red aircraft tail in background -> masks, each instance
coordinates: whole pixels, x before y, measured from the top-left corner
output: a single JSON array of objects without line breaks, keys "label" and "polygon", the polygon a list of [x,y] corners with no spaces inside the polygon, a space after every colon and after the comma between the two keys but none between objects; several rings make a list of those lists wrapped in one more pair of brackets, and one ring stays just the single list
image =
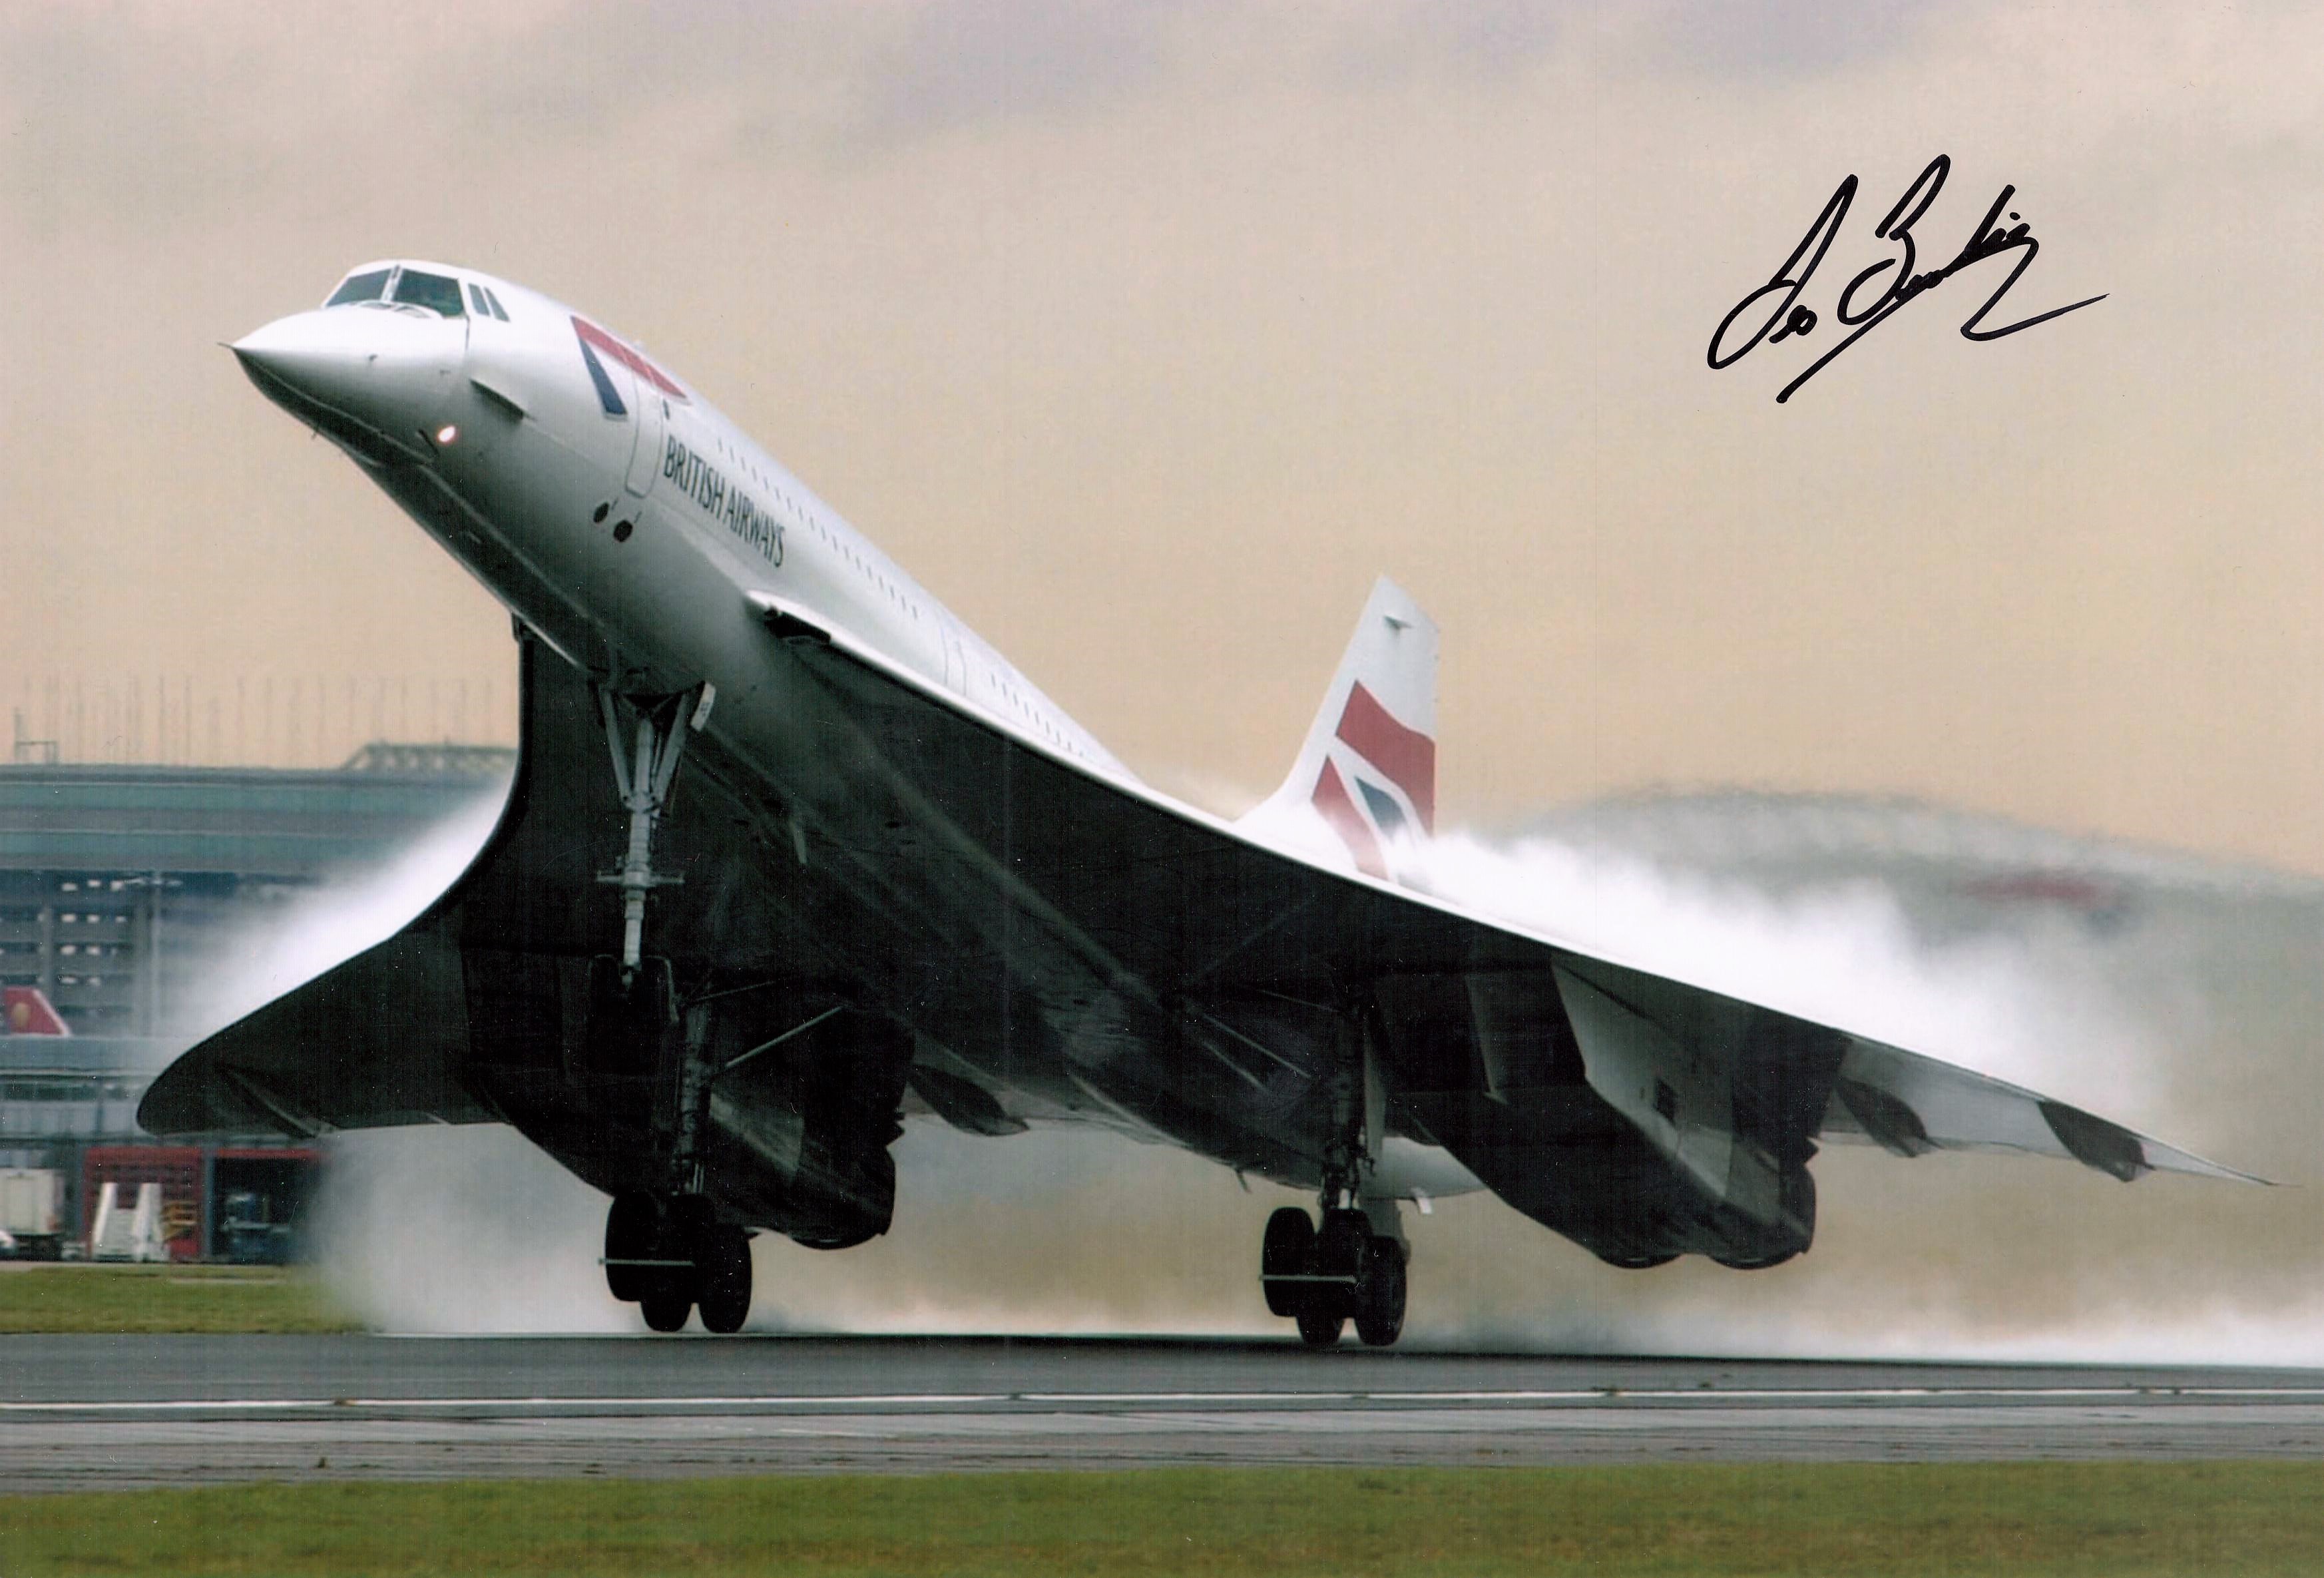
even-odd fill
[{"label": "red aircraft tail in background", "polygon": [[69,1036],[72,1033],[40,989],[29,986],[11,986],[0,989],[0,1034]]}]

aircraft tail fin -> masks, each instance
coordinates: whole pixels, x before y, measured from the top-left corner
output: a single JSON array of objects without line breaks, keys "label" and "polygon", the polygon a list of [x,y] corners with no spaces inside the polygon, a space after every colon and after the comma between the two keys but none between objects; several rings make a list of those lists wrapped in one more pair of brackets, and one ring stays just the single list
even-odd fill
[{"label": "aircraft tail fin", "polygon": [[68,1036],[72,1032],[38,986],[11,986],[0,990],[0,1034]]},{"label": "aircraft tail fin", "polygon": [[1362,872],[1380,878],[1402,877],[1434,830],[1435,811],[1435,701],[1439,638],[1437,626],[1403,590],[1384,577],[1377,583],[1292,771],[1283,786],[1244,820],[1277,820],[1305,812],[1311,830],[1317,817]]}]

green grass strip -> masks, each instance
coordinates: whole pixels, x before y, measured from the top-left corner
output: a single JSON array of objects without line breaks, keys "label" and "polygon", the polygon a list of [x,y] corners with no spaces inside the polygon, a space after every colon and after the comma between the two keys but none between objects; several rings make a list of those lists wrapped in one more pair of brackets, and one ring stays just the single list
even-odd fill
[{"label": "green grass strip", "polygon": [[313,1273],[296,1269],[180,1266],[114,1266],[66,1264],[14,1267],[0,1272],[0,1333],[205,1333],[342,1332],[360,1329],[345,1313],[333,1307]]},{"label": "green grass strip", "polygon": [[318,1483],[176,1491],[0,1498],[0,1572],[7,1574],[669,1573],[1214,1575],[1654,1574],[2043,1575],[2310,1574],[2324,1569],[2324,1465],[2307,1463],[2040,1463],[1999,1464],[1692,1465],[1591,1469],[1192,1470],[665,1481],[564,1480],[417,1485]]}]

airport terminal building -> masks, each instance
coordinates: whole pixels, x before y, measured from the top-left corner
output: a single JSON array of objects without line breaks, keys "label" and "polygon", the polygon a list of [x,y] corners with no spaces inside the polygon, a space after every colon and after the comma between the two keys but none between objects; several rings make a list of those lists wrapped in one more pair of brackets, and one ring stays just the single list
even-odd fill
[{"label": "airport terminal building", "polygon": [[273,1136],[229,1137],[207,1146],[161,1146],[135,1128],[137,1102],[163,1066],[212,1024],[258,940],[298,926],[300,902],[383,867],[447,818],[505,791],[514,752],[494,747],[369,745],[330,771],[0,763],[0,987],[36,989],[69,1034],[42,1034],[0,1015],[0,1169],[42,1169],[58,1175],[66,1242],[85,1240],[100,1185],[160,1184],[172,1258],[258,1258],[271,1241],[276,1253],[308,1188],[315,1155]]}]

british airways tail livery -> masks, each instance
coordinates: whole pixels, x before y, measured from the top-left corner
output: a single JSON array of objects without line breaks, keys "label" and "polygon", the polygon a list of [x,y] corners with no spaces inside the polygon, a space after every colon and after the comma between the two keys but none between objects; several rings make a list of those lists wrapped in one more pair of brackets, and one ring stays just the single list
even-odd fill
[{"label": "british airways tail livery", "polygon": [[1399,1204],[1481,1186],[1613,1264],[1647,1268],[1692,1252],[1740,1269],[1774,1266],[1810,1246],[1816,1215],[1811,1161],[1825,1140],[1868,1141],[1905,1158],[1941,1149],[2007,1149],[2070,1158],[2128,1181],[2153,1168],[2239,1177],[2085,1112],[1944,1063],[1557,945],[1442,902],[1422,880],[1435,810],[1435,626],[1397,587],[1377,587],[1284,789],[1231,826],[1154,791],[668,367],[593,318],[507,281],[454,266],[401,260],[355,269],[319,309],[272,322],[232,347],[264,394],[335,444],[512,612],[522,667],[521,756],[506,811],[472,869],[410,927],[204,1041],[152,1085],[139,1117],[156,1134],[507,1121],[607,1195],[607,1282],[656,1329],[738,1330],[750,1311],[752,1230],[839,1250],[887,1230],[896,1186],[889,1148],[908,1113],[998,1138],[1041,1122],[1086,1122],[1176,1145],[1315,1195],[1268,1222],[1259,1266],[1265,1300],[1311,1343],[1394,1342],[1403,1323],[1407,1252]]},{"label": "british airways tail livery", "polygon": [[1240,820],[1246,830],[1296,844],[1303,826],[1312,837],[1323,829],[1365,874],[1415,881],[1417,863],[1434,825],[1436,626],[1399,588],[1383,579],[1375,588],[1289,778],[1279,790]]}]

